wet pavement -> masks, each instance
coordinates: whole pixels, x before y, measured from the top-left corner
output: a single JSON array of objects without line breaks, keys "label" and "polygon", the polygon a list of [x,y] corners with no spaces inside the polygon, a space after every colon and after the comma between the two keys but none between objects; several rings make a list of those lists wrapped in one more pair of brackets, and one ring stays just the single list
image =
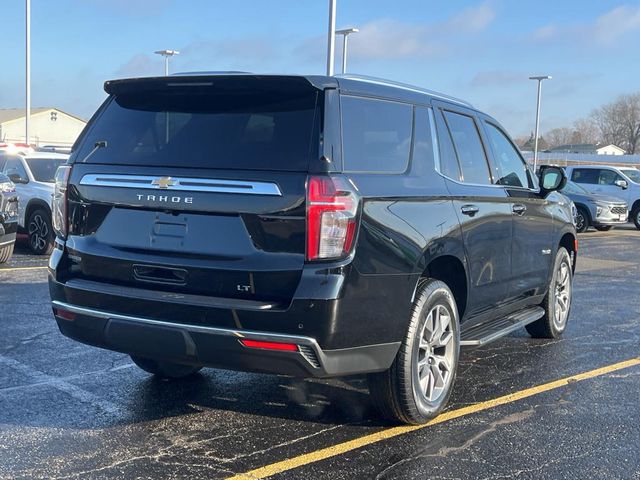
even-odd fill
[{"label": "wet pavement", "polygon": [[[45,260],[29,255],[20,247],[11,262],[0,269],[0,478],[154,478],[225,478],[288,459],[295,460],[272,478],[381,479],[421,478],[430,479],[566,478],[640,479],[640,366],[636,365],[563,386],[353,449],[342,448],[343,443],[393,428],[375,417],[363,377],[317,381],[207,369],[189,380],[160,382],[133,366],[127,356],[78,344],[60,335],[50,312],[46,279]],[[640,356],[640,232],[628,227],[607,232],[582,234],[572,313],[565,336],[558,341],[532,340],[524,330],[485,347],[464,351],[449,412],[542,384]],[[335,456],[318,455],[313,462],[294,469],[296,457],[338,444]]]}]

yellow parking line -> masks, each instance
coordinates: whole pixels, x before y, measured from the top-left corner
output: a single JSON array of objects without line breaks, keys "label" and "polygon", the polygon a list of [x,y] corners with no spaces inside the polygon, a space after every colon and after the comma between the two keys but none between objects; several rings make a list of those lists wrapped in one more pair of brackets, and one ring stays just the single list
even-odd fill
[{"label": "yellow parking line", "polygon": [[255,469],[229,478],[228,480],[262,479],[306,465],[336,456],[388,439],[430,426],[513,402],[565,386],[571,383],[593,378],[631,367],[640,365],[640,357],[639,357],[557,380],[465,407],[443,413],[426,424],[417,426],[401,426],[390,428],[368,435],[294,457]]},{"label": "yellow parking line", "polygon": [[30,270],[44,269],[46,269],[49,267],[45,266],[32,266],[30,267],[24,267],[4,268],[0,268],[0,272],[23,271]]}]

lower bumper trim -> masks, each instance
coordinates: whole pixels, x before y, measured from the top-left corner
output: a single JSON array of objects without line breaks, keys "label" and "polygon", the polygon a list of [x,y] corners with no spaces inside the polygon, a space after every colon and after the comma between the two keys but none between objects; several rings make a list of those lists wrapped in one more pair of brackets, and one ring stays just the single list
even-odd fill
[{"label": "lower bumper trim", "polygon": [[[154,358],[161,358],[169,361],[237,370],[292,375],[296,376],[329,377],[381,371],[390,367],[399,347],[399,342],[364,346],[335,350],[322,350],[317,341],[310,337],[248,330],[230,329],[172,322],[109,312],[53,300],[52,305],[55,311],[60,310],[75,313],[75,318],[71,319],[67,316],[55,315],[62,333],[81,342],[112,350]],[[278,351],[250,348],[243,346],[239,339],[248,339],[257,341],[294,344],[298,346],[298,351]]]}]

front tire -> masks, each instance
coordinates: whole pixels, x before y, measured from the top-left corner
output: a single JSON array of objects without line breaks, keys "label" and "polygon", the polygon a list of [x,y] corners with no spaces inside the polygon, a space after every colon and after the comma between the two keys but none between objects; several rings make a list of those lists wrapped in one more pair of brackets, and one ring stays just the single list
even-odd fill
[{"label": "front tire", "polygon": [[640,230],[640,207],[636,207],[631,213],[631,218],[637,229]]},{"label": "front tire", "polygon": [[14,243],[11,243],[11,244],[0,247],[0,264],[6,263],[11,257],[13,253],[14,249]]},{"label": "front tire", "polygon": [[458,312],[454,298],[448,286],[440,281],[428,279],[422,281],[417,291],[407,332],[393,363],[387,371],[368,375],[369,390],[374,404],[383,416],[394,421],[411,424],[422,424],[435,417],[446,405],[453,389],[458,363],[460,344]]},{"label": "front tire", "polygon": [[576,229],[577,233],[583,233],[587,231],[590,225],[589,215],[585,209],[581,207],[577,207],[576,224]]},{"label": "front tire", "polygon": [[556,255],[553,273],[546,296],[541,304],[545,312],[544,316],[538,320],[526,326],[526,328],[530,335],[535,338],[542,338],[555,339],[561,336],[566,327],[570,312],[572,300],[572,288],[573,274],[570,255],[564,247],[560,247]]},{"label": "front tire", "polygon": [[51,222],[51,214],[47,211],[43,209],[36,209],[29,217],[27,225],[28,241],[31,252],[37,255],[49,255],[53,249],[55,237]]},{"label": "front tire", "polygon": [[161,378],[170,379],[177,379],[187,377],[193,375],[202,369],[202,367],[160,361],[155,359],[148,358],[135,355],[130,355],[133,362],[140,368],[145,371]]}]

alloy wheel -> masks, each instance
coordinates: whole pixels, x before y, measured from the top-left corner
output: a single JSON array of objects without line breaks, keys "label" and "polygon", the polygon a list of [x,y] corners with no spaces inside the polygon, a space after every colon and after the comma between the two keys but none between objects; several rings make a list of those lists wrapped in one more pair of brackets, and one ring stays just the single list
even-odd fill
[{"label": "alloy wheel", "polygon": [[585,223],[585,219],[583,214],[579,211],[576,215],[576,229],[579,233],[583,230]]},{"label": "alloy wheel", "polygon": [[29,224],[28,231],[30,244],[33,250],[38,251],[45,251],[47,244],[47,240],[49,236],[49,228],[45,220],[39,215],[35,215]]},{"label": "alloy wheel", "polygon": [[446,393],[453,376],[455,345],[451,314],[447,307],[439,304],[433,307],[427,315],[419,337],[419,343],[415,360],[420,393],[428,402],[435,403]]},{"label": "alloy wheel", "polygon": [[554,326],[560,331],[564,330],[569,313],[571,302],[571,288],[572,290],[570,267],[564,260],[560,264],[556,277],[555,290],[554,317]]}]

